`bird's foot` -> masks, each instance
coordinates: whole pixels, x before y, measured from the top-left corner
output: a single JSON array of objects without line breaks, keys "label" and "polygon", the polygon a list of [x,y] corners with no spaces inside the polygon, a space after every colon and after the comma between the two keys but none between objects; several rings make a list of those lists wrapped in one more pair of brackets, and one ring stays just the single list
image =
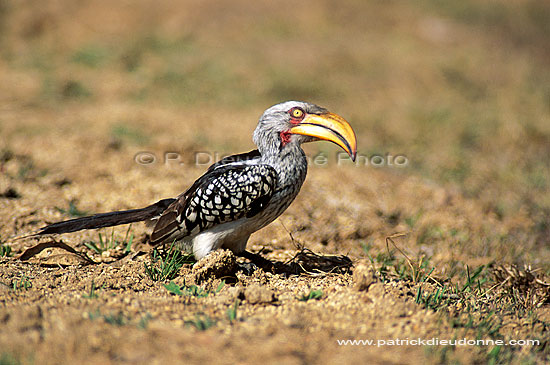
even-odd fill
[{"label": "bird's foot", "polygon": [[265,258],[258,254],[247,251],[242,252],[237,254],[239,256],[248,259],[251,263],[246,263],[239,265],[244,268],[247,273],[251,273],[255,271],[254,267],[258,267],[267,272],[272,272],[274,268],[274,264],[269,260],[265,259]]},{"label": "bird's foot", "polygon": [[259,268],[258,266],[253,263],[249,262],[237,262],[237,266],[239,271],[242,271],[244,275],[248,276],[252,276]]}]

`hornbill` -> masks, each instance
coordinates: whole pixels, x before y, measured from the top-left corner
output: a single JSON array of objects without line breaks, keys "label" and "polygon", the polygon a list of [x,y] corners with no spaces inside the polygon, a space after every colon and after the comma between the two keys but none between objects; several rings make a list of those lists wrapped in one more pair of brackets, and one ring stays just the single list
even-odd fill
[{"label": "hornbill", "polygon": [[356,138],[353,130],[347,121],[319,106],[310,103],[295,101],[287,101],[268,108],[260,118],[252,138],[258,148],[250,152],[229,156],[215,163],[183,193],[174,199],[165,199],[145,208],[98,214],[55,223],[42,228],[34,235],[58,234],[119,225],[142,221],[152,221],[154,225],[150,238],[151,244],[176,242],[177,247],[192,253],[198,261],[212,251],[221,248],[227,248],[237,254],[245,253],[246,244],[251,234],[269,224],[285,211],[298,194],[307,174],[307,158],[300,144],[318,140],[327,140],[335,143],[345,150],[354,161],[356,154]]}]

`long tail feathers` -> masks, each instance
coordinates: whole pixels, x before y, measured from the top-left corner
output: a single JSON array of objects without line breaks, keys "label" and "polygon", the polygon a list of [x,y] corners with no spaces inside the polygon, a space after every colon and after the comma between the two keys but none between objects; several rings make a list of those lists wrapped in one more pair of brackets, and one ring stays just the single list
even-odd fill
[{"label": "long tail feathers", "polygon": [[96,214],[96,215],[78,218],[51,224],[42,228],[37,232],[31,235],[32,236],[51,234],[55,234],[68,233],[86,229],[94,229],[114,226],[149,220],[160,215],[176,199],[163,199],[154,204],[144,208],[130,210]]}]

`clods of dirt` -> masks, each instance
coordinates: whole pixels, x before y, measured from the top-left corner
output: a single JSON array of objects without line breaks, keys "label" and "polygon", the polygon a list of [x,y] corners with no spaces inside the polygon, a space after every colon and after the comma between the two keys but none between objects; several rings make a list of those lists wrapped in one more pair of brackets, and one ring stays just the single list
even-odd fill
[{"label": "clods of dirt", "polygon": [[207,280],[213,280],[211,279],[221,278],[232,275],[236,266],[236,256],[229,250],[216,250],[197,262],[193,267],[192,274],[194,277],[196,283],[201,283]]}]

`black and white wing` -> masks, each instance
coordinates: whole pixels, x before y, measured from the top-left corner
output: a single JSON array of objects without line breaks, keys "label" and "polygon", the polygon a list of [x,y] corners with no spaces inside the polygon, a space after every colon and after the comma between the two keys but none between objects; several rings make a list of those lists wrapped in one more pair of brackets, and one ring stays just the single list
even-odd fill
[{"label": "black and white wing", "polygon": [[155,244],[168,240],[178,239],[199,233],[220,224],[254,216],[263,210],[270,200],[275,190],[277,182],[277,173],[271,166],[257,163],[256,155],[252,160],[237,161],[225,159],[215,164],[184,193],[179,196],[163,213],[156,224],[151,235],[151,243]]}]

